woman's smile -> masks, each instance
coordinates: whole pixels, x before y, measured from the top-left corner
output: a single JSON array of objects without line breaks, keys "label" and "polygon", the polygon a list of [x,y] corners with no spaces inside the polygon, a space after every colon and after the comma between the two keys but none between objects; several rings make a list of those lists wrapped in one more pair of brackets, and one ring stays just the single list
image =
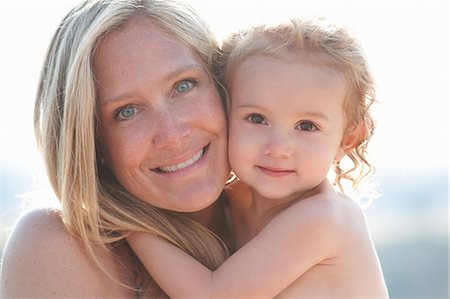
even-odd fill
[{"label": "woman's smile", "polygon": [[188,167],[192,165],[198,161],[203,157],[207,150],[209,146],[209,143],[208,145],[204,147],[199,151],[188,159],[182,162],[171,165],[158,167],[159,168],[152,169],[152,171],[155,171],[161,173],[172,173],[177,172]]}]

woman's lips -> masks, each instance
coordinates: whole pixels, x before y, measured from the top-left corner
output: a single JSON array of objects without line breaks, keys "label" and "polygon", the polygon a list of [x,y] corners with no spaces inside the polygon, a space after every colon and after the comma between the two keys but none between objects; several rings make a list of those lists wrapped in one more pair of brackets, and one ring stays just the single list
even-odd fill
[{"label": "woman's lips", "polygon": [[187,167],[193,164],[199,160],[200,160],[207,150],[209,146],[209,144],[203,148],[188,159],[182,162],[175,164],[152,169],[154,171],[162,173],[172,173],[178,171]]}]

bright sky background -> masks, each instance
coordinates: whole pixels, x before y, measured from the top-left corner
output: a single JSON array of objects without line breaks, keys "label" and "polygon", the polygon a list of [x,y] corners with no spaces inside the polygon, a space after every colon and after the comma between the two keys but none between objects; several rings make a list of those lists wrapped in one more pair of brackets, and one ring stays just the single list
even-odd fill
[{"label": "bright sky background", "polygon": [[[220,38],[242,27],[265,21],[272,21],[287,16],[323,16],[348,27],[356,33],[364,48],[378,85],[378,96],[382,103],[378,108],[375,115],[378,121],[378,127],[371,145],[372,160],[380,171],[416,172],[421,173],[439,169],[448,169],[449,59],[449,5],[447,1],[251,1],[204,1],[190,1],[204,17]],[[34,172],[39,164],[39,157],[36,153],[32,125],[33,102],[41,66],[49,42],[58,23],[77,1],[0,1],[0,126],[0,152],[3,169],[12,168]]]},{"label": "bright sky background", "polygon": [[[346,26],[356,33],[364,48],[378,87],[378,97],[381,102],[375,113],[378,127],[371,142],[371,159],[377,170],[388,182],[388,193],[366,211],[376,245],[385,245],[395,256],[387,256],[384,264],[393,290],[407,289],[420,284],[436,289],[443,280],[430,265],[430,258],[436,257],[435,263],[447,263],[441,256],[430,256],[440,240],[448,241],[448,187],[442,190],[448,179],[448,155],[449,147],[449,0],[391,1],[317,1],[191,0],[192,4],[203,16],[220,39],[242,27],[266,21],[275,21],[284,17],[322,16]],[[0,240],[2,244],[10,227],[22,209],[22,202],[16,195],[33,190],[32,178],[39,178],[42,173],[41,161],[36,149],[32,124],[34,98],[40,71],[49,42],[59,22],[78,1],[58,0],[49,1],[35,0],[0,0]],[[431,247],[424,247],[423,258],[411,246],[419,236],[431,238]],[[43,201],[32,205],[54,205],[56,201],[46,193],[36,195]],[[449,286],[444,280],[444,289]]]}]

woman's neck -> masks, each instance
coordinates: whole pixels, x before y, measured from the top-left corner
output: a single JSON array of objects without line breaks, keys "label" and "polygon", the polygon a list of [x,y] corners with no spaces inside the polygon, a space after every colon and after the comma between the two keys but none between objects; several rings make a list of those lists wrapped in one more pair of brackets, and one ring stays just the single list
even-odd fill
[{"label": "woman's neck", "polygon": [[220,232],[223,215],[221,199],[220,198],[205,209],[199,211],[187,213],[186,214],[190,219],[194,220],[212,231],[217,234]]}]

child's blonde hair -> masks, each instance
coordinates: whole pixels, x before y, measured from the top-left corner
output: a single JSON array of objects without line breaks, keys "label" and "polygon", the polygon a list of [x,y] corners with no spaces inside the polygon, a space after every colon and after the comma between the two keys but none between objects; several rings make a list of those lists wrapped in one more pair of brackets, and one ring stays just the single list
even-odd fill
[{"label": "child's blonde hair", "polygon": [[273,26],[263,25],[251,28],[234,34],[223,42],[221,65],[222,69],[221,80],[228,89],[232,88],[231,84],[234,71],[247,59],[256,55],[274,56],[280,58],[287,53],[295,55],[310,54],[318,54],[320,63],[338,71],[344,75],[349,89],[343,107],[348,120],[347,130],[363,124],[364,128],[364,136],[354,149],[346,154],[354,164],[349,169],[343,170],[337,160],[333,166],[336,175],[334,183],[343,191],[343,179],[350,181],[355,190],[363,178],[374,172],[374,168],[367,159],[367,145],[374,131],[374,121],[369,111],[370,107],[375,100],[375,86],[362,50],[355,38],[345,29],[326,23],[322,20],[303,20],[293,19],[288,22]]}]

